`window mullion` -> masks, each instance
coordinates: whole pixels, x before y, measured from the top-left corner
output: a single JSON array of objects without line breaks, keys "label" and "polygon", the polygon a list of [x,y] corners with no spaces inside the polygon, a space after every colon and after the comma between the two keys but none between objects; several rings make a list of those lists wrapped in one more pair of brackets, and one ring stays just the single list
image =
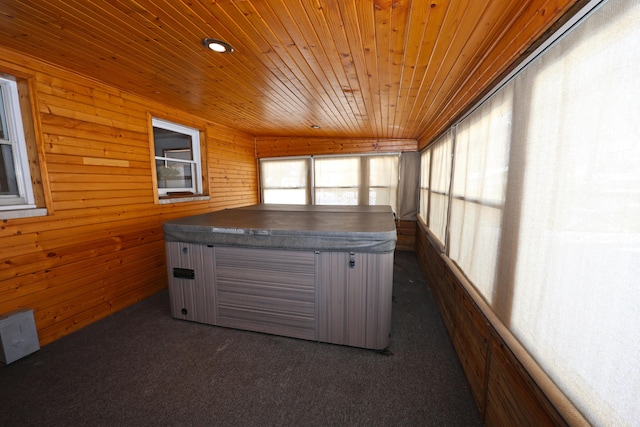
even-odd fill
[{"label": "window mullion", "polygon": [[361,205],[369,205],[369,186],[370,182],[369,175],[370,168],[369,167],[369,156],[362,156],[360,160],[360,181],[358,191],[358,203]]},{"label": "window mullion", "polygon": [[316,201],[315,200],[315,182],[314,175],[315,173],[314,169],[315,165],[314,158],[310,157],[308,161],[307,179],[306,192],[307,198],[306,200],[308,204],[315,205]]}]

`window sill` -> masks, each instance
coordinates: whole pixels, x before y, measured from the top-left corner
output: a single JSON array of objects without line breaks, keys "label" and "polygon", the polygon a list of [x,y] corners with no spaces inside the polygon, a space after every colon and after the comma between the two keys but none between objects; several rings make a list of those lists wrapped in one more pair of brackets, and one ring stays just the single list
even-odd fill
[{"label": "window sill", "polygon": [[47,208],[18,208],[14,210],[0,210],[0,220],[12,219],[21,218],[28,218],[32,217],[47,216]]},{"label": "window sill", "polygon": [[188,196],[164,196],[158,199],[158,204],[166,204],[179,203],[199,201],[206,201],[210,200],[210,196],[205,196],[192,195]]}]

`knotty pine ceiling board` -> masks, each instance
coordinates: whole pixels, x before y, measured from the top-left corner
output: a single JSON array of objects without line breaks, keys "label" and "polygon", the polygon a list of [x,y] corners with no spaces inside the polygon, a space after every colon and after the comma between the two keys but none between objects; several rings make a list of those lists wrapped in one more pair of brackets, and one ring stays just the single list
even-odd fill
[{"label": "knotty pine ceiling board", "polygon": [[[150,99],[257,136],[340,138],[415,139],[434,136],[495,80],[556,21],[587,0],[156,0],[5,0],[0,3],[0,45]],[[202,47],[202,39],[209,37],[228,41],[236,50],[231,54],[217,54]],[[314,123],[322,129],[311,129]]]}]

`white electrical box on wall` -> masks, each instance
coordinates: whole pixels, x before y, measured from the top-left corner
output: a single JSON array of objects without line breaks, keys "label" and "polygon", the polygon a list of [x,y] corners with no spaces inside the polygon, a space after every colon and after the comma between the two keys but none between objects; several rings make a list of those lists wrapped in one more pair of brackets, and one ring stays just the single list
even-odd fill
[{"label": "white electrical box on wall", "polygon": [[37,334],[33,312],[30,308],[22,310],[16,311],[4,315],[0,315],[0,362],[7,364],[11,363],[40,349],[39,340]]}]

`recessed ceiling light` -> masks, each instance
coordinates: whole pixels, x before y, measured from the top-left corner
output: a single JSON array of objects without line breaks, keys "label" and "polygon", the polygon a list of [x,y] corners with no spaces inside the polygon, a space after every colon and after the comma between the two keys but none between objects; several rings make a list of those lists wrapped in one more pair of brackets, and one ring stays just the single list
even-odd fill
[{"label": "recessed ceiling light", "polygon": [[316,124],[314,124],[310,126],[312,127],[310,128],[316,129],[320,129],[320,126]]},{"label": "recessed ceiling light", "polygon": [[216,52],[223,53],[231,53],[234,51],[233,47],[229,44],[223,41],[215,39],[209,38],[205,38],[202,42],[204,46]]}]

